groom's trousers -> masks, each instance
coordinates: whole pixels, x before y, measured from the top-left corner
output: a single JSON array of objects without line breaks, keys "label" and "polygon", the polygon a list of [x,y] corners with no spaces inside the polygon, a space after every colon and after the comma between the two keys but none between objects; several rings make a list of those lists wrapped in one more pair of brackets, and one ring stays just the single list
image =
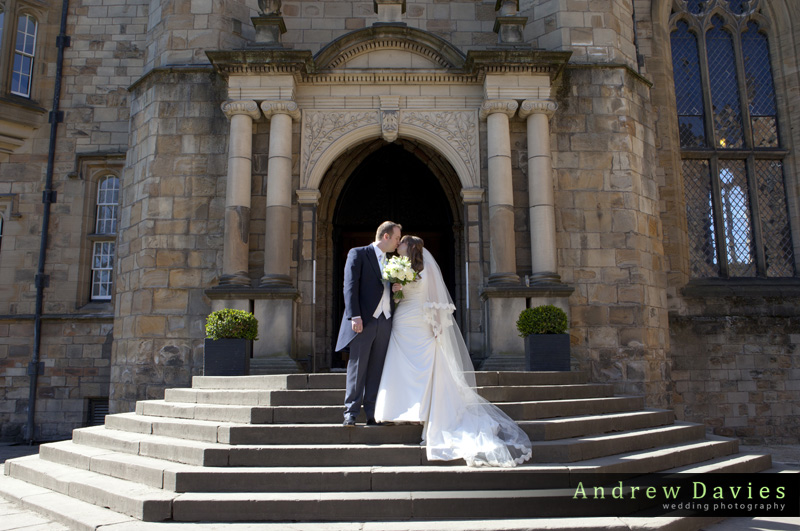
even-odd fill
[{"label": "groom's trousers", "polygon": [[360,411],[362,403],[368,420],[374,418],[376,400],[391,332],[391,318],[387,319],[382,313],[377,319],[372,319],[356,337],[349,344],[350,354],[347,369],[347,377],[344,416],[355,419]]}]

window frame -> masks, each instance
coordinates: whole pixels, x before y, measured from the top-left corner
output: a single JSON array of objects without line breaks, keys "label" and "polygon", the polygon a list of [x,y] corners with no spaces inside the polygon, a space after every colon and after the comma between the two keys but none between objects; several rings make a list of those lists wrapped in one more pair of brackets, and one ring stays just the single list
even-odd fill
[{"label": "window frame", "polygon": [[[91,243],[90,258],[90,276],[88,300],[92,303],[102,303],[111,301],[113,297],[115,277],[114,272],[114,267],[116,263],[116,244],[119,227],[119,218],[121,187],[121,180],[117,172],[110,170],[96,172],[93,181],[94,198],[92,202],[94,216],[93,231],[87,236]],[[114,205],[116,218],[112,223],[112,231],[98,232],[98,226],[101,221],[100,215],[102,206]],[[111,179],[116,180],[116,203],[100,203],[103,184]],[[102,244],[108,244],[112,245],[110,263],[110,267],[96,267],[98,243],[102,248]],[[97,281],[101,271],[110,271],[109,275],[110,293],[106,296],[95,296],[95,286],[103,281]]]},{"label": "window frame", "polygon": [[[795,278],[798,274],[797,252],[792,248],[791,265],[795,275],[791,277],[768,276],[766,248],[759,202],[758,177],[756,173],[756,161],[780,161],[783,167],[782,180],[786,194],[785,160],[790,152],[782,146],[780,99],[773,66],[775,62],[774,50],[775,42],[772,24],[760,11],[757,4],[755,11],[744,15],[738,15],[739,22],[734,25],[730,9],[719,6],[699,14],[692,14],[685,2],[674,2],[674,12],[670,17],[668,33],[670,43],[680,21],[686,23],[690,34],[696,39],[703,105],[703,120],[706,147],[685,147],[679,142],[681,160],[707,160],[709,165],[715,250],[720,275],[715,277],[689,275],[692,281],[760,278],[765,279],[780,279]],[[719,16],[723,22],[721,29],[729,33],[732,40],[744,147],[734,149],[721,147],[714,124],[710,71],[708,61],[707,34],[713,27],[712,19]],[[778,147],[755,147],[751,115],[747,93],[746,76],[742,38],[749,22],[756,22],[759,32],[765,34],[770,48],[770,71],[772,75]],[[731,277],[722,209],[722,197],[720,173],[725,160],[743,161],[749,200],[748,210],[752,238],[751,249],[755,273],[753,277]],[[670,52],[670,62],[674,65],[674,59]],[[788,210],[788,201],[784,201],[784,207]]]},{"label": "window frame", "polygon": [[[27,11],[22,11],[16,18],[16,23],[14,27],[14,33],[15,43],[19,40],[18,36],[20,31],[26,31],[25,35],[29,35],[26,28],[21,30],[21,20],[32,20],[34,24],[32,39],[32,49],[30,53],[25,50],[27,39],[23,40],[23,49],[21,50],[15,45],[12,53],[11,66],[11,73],[9,77],[9,86],[8,90],[10,94],[28,99],[31,98],[34,82],[34,66],[36,62],[37,42],[39,33],[40,23],[34,15]],[[18,55],[24,63],[25,58],[29,59],[29,64],[27,68],[27,72],[19,71],[20,77],[27,76],[27,90],[25,93],[15,90],[15,78],[17,73],[16,68]]]},{"label": "window frame", "polygon": [[[47,42],[47,34],[50,30],[48,24],[48,15],[51,8],[46,1],[39,0],[0,0],[0,9],[4,12],[2,34],[0,38],[0,99],[30,107],[38,110],[38,101],[41,97],[42,90],[38,72],[47,61],[51,53],[41,44]],[[30,84],[27,96],[12,92],[12,84],[14,65],[14,60],[17,54],[16,49],[16,39],[19,26],[19,18],[30,15],[36,23],[36,33],[33,45],[34,47],[30,73]]]},{"label": "window frame", "polygon": [[[111,311],[116,297],[114,287],[117,280],[117,267],[118,237],[121,229],[123,173],[125,153],[109,153],[100,155],[77,155],[75,172],[68,174],[70,179],[80,184],[82,198],[81,229],[81,240],[79,258],[79,276],[76,284],[75,301],[76,308],[89,312]],[[92,299],[94,246],[98,241],[111,241],[115,244],[112,274],[111,299]],[[98,235],[96,221],[98,192],[103,178],[110,175],[119,180],[118,204],[116,232]]]}]

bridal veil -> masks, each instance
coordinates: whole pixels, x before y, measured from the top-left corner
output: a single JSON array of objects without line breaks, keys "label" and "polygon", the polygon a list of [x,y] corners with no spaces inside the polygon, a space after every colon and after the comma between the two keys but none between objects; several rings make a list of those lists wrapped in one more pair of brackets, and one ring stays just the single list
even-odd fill
[{"label": "bridal veil", "polygon": [[530,440],[523,430],[510,418],[498,408],[477,394],[474,369],[466,346],[453,317],[455,307],[445,285],[438,265],[429,251],[423,248],[424,268],[422,274],[427,276],[425,301],[423,305],[424,320],[432,327],[437,345],[434,363],[430,414],[423,433],[428,460],[449,460],[462,458],[471,466],[491,466],[508,467],[523,463],[532,456],[532,450]]}]

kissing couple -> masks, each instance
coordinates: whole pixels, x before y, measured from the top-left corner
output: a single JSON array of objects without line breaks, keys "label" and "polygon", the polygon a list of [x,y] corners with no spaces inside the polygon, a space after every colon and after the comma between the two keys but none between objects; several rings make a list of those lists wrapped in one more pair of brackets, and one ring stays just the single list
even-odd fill
[{"label": "kissing couple", "polygon": [[[349,346],[345,400],[344,427],[353,427],[363,404],[368,426],[385,423],[420,423],[423,427],[422,441],[429,460],[445,460],[464,459],[469,466],[512,467],[531,458],[532,450],[528,436],[512,419],[477,393],[474,369],[466,346],[453,316],[455,309],[438,265],[420,238],[408,235],[401,238],[402,225],[387,220],[377,228],[375,243],[349,250],[344,273],[345,310],[335,350],[339,351]],[[387,254],[396,251],[401,256],[408,257],[417,279],[404,286],[384,280],[383,270],[388,260]],[[397,305],[391,293],[403,290],[404,296]]]}]

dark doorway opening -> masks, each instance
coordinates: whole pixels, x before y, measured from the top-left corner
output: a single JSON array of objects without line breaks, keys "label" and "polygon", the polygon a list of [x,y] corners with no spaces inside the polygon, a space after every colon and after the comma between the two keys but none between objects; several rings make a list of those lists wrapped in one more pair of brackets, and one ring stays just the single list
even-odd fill
[{"label": "dark doorway opening", "polygon": [[[421,160],[398,144],[388,144],[370,155],[352,172],[339,197],[333,216],[333,271],[332,275],[334,290],[332,352],[335,345],[344,309],[344,302],[342,293],[343,271],[349,249],[370,244],[375,238],[375,231],[382,221],[390,220],[403,225],[403,234],[417,235],[423,239],[426,247],[438,262],[451,296],[455,301],[456,269],[455,258],[454,218],[449,201],[437,177]],[[331,368],[342,368],[347,364],[342,352],[333,352]]]}]

